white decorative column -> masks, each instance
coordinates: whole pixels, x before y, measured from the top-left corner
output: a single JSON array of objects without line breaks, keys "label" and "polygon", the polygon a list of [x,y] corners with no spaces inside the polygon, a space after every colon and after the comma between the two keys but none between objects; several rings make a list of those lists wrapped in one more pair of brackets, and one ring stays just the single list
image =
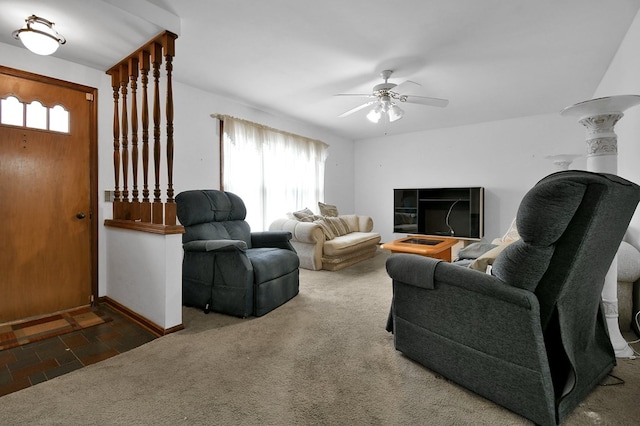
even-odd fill
[{"label": "white decorative column", "polygon": [[[561,111],[561,115],[578,117],[578,122],[586,127],[587,159],[587,171],[617,174],[617,136],[614,131],[615,124],[624,116],[623,111],[640,103],[640,95],[620,95],[589,100],[568,107]],[[634,356],[634,352],[623,337],[619,328],[618,317],[617,280],[617,257],[616,255],[606,276],[602,293],[602,297],[609,334],[616,356],[620,358],[629,358]]]},{"label": "white decorative column", "polygon": [[558,155],[553,155],[547,156],[544,158],[552,161],[556,167],[557,171],[568,170],[569,167],[575,159],[581,157],[581,155],[569,154],[560,154]]}]

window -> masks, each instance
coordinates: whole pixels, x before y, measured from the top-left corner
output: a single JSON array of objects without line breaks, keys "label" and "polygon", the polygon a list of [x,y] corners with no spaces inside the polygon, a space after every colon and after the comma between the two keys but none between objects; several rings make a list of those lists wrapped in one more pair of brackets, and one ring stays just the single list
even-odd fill
[{"label": "window", "polygon": [[26,127],[38,129],[47,129],[47,108],[37,101],[34,101],[26,105]]},{"label": "window", "polygon": [[57,105],[50,109],[49,110],[49,115],[50,119],[49,126],[49,130],[54,131],[65,133],[69,133],[69,112],[65,110],[62,106]]},{"label": "window", "polygon": [[17,98],[13,96],[9,96],[0,100],[0,124],[24,127],[65,133],[69,133],[69,112],[59,105],[49,108],[45,106],[39,101],[33,101],[28,104],[24,104]]},{"label": "window", "polygon": [[265,231],[275,219],[282,217],[288,212],[297,210],[307,207],[315,211],[318,201],[324,200],[324,167],[328,145],[319,141],[284,132],[235,118],[223,116],[222,149],[223,172],[222,184],[225,191],[233,192],[242,198],[247,208],[247,220],[253,231]]},{"label": "window", "polygon": [[10,96],[0,101],[0,123],[5,124],[19,126],[24,126],[24,111],[23,104],[15,97]]}]

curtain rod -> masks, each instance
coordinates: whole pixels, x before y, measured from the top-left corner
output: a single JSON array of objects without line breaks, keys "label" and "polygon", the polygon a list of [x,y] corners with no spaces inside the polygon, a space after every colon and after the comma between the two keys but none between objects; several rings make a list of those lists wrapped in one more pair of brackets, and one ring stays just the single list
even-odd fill
[{"label": "curtain rod", "polygon": [[243,122],[262,129],[271,131],[286,135],[295,136],[293,137],[303,138],[307,140],[323,144],[324,146],[329,147],[328,144],[320,140],[307,137],[296,134],[271,127],[261,124],[257,123],[247,120],[224,114],[213,113],[210,116],[215,119],[223,121],[228,118],[234,120]]}]

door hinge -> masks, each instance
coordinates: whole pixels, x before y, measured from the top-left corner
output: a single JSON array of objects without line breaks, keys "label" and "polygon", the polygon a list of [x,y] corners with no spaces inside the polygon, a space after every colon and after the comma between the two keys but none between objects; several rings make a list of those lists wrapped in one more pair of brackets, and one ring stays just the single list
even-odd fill
[{"label": "door hinge", "polygon": [[94,101],[94,95],[91,93],[87,93],[85,94],[86,96],[86,100],[89,101]]}]

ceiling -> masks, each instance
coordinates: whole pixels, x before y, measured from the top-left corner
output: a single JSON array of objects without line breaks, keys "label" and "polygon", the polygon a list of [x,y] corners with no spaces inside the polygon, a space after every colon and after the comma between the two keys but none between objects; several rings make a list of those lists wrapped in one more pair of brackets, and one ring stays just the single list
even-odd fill
[{"label": "ceiling", "polygon": [[[173,79],[220,95],[274,115],[303,121],[350,139],[358,139],[556,112],[568,105],[591,98],[640,7],[640,0],[540,0],[534,1],[480,0],[271,0],[265,1],[243,0],[0,0],[0,43],[22,46],[10,36],[32,13],[52,21],[68,41],[53,56],[105,71],[165,28],[178,34]],[[340,93],[370,93],[374,85],[382,82],[379,73],[386,68],[394,71],[389,82],[400,83],[408,79],[421,84],[408,94],[449,99],[447,108],[402,104],[406,116],[393,123],[372,124],[365,118],[368,108],[343,118],[337,116],[367,100],[334,96]]]}]

